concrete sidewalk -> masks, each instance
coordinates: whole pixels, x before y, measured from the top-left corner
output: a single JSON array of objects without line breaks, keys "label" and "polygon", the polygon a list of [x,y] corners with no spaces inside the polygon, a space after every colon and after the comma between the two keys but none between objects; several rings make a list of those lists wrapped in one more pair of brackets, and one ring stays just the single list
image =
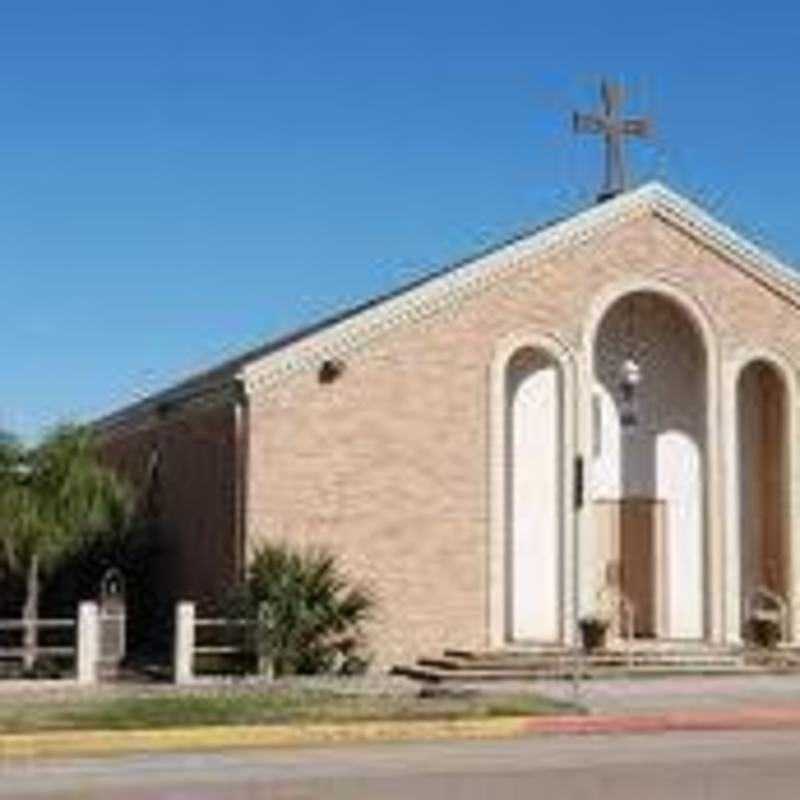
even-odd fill
[{"label": "concrete sidewalk", "polygon": [[616,715],[687,711],[730,712],[768,707],[800,706],[800,675],[794,674],[740,676],[677,676],[658,678],[625,678],[581,681],[577,696],[570,681],[543,681],[527,685],[542,695],[556,700],[577,702],[591,714],[609,714]]}]

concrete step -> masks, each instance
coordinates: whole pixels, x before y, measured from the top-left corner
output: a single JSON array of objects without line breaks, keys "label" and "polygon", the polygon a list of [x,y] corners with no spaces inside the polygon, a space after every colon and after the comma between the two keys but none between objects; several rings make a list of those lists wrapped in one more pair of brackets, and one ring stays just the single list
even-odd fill
[{"label": "concrete step", "polygon": [[[653,677],[663,677],[673,675],[696,675],[701,676],[773,674],[792,670],[787,668],[738,664],[680,665],[652,665],[616,666],[582,665],[580,676],[585,679],[594,679],[644,676]],[[392,673],[428,683],[461,683],[510,681],[525,682],[533,680],[566,679],[572,678],[574,674],[572,669],[565,665],[547,670],[512,669],[500,670],[472,670],[468,671],[441,669],[419,665],[393,667]]]},{"label": "concrete step", "polygon": [[527,657],[533,654],[544,656],[559,656],[571,652],[571,648],[561,645],[533,645],[525,647],[505,647],[496,649],[484,650],[450,649],[445,649],[443,652],[446,657],[461,658],[487,659],[499,656],[512,658],[521,657]]},{"label": "concrete step", "polygon": [[747,664],[792,667],[796,668],[800,667],[800,653],[781,649],[777,650],[765,652],[761,651],[752,651],[746,654],[743,659]]},{"label": "concrete step", "polygon": [[[670,656],[636,653],[608,652],[590,656],[581,656],[581,662],[590,666],[684,666],[689,667],[736,666],[742,663],[741,657],[736,655],[717,655],[699,654],[695,656],[676,655]],[[421,658],[416,665],[435,669],[466,672],[513,671],[517,670],[546,671],[565,667],[572,663],[573,657],[569,653],[556,657],[539,658],[533,655],[527,658],[478,660],[449,658]]]},{"label": "concrete step", "polygon": [[[776,651],[774,656],[761,654],[756,658],[742,648],[714,646],[699,642],[661,641],[636,641],[629,650],[625,644],[611,646],[588,655],[581,653],[578,667],[586,677],[598,677],[634,675],[707,674],[742,674],[797,670],[800,666],[800,659],[787,649]],[[531,645],[491,650],[446,649],[443,656],[421,658],[415,664],[398,666],[394,672],[428,682],[453,681],[522,681],[572,676],[575,667],[573,651],[563,646]]]},{"label": "concrete step", "polygon": [[[635,641],[631,647],[624,643],[616,644],[593,652],[599,655],[611,655],[632,653],[637,656],[648,657],[727,657],[733,655],[740,655],[744,649],[740,647],[715,646],[698,643],[676,644],[672,643],[644,644]],[[560,658],[571,657],[573,649],[561,646],[533,647],[523,649],[469,650],[445,649],[444,658],[475,662],[492,662],[515,663],[534,658],[543,660],[548,659],[556,660]]]}]

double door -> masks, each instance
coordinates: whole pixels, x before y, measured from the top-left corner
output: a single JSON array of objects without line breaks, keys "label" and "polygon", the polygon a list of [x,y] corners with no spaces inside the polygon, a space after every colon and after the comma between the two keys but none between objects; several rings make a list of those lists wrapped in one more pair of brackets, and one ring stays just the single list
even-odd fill
[{"label": "double door", "polygon": [[634,612],[634,634],[641,638],[663,636],[666,629],[665,610],[666,574],[666,549],[664,545],[666,505],[662,500],[638,497],[613,500],[600,500],[595,503],[599,553],[604,565],[604,581],[610,588],[616,588],[632,604]]}]

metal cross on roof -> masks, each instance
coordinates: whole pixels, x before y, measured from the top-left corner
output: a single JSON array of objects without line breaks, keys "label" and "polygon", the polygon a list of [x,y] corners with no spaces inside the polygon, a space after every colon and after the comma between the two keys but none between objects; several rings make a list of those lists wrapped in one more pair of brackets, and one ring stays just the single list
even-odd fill
[{"label": "metal cross on roof", "polygon": [[651,122],[649,118],[637,118],[625,119],[621,117],[621,110],[624,100],[624,92],[621,85],[604,80],[601,84],[601,93],[603,108],[602,112],[592,113],[573,112],[573,130],[577,133],[603,134],[605,141],[605,181],[603,189],[598,196],[598,201],[604,201],[625,191],[627,182],[623,148],[623,141],[625,136],[647,137],[651,131]]}]

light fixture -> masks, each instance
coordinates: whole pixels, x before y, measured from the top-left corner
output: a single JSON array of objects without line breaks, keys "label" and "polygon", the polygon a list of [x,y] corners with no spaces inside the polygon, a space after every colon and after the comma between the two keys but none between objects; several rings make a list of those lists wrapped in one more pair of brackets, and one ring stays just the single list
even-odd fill
[{"label": "light fixture", "polygon": [[636,356],[635,319],[635,295],[628,300],[627,338],[627,354],[620,367],[619,375],[620,381],[619,388],[621,397],[620,412],[620,423],[623,429],[629,430],[636,427],[639,421],[638,404],[638,388],[641,382],[641,368]]},{"label": "light fixture", "polygon": [[318,380],[320,384],[329,384],[334,382],[341,376],[345,369],[345,362],[340,359],[333,358],[323,361],[318,371]]},{"label": "light fixture", "polygon": [[641,369],[635,359],[629,357],[625,359],[620,369],[620,391],[621,395],[620,422],[623,428],[629,429],[638,426],[637,389],[641,381]]}]

